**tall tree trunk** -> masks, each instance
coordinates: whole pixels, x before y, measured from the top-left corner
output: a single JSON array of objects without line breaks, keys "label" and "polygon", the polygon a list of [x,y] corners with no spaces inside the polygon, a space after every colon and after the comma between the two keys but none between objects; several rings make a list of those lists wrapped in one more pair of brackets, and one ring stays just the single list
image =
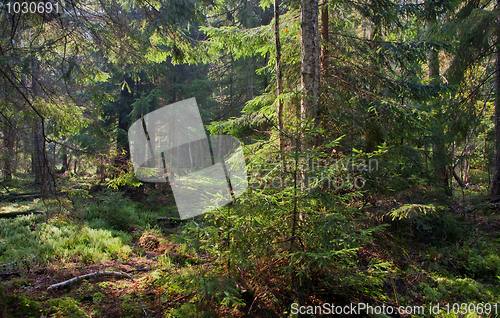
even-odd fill
[{"label": "tall tree trunk", "polygon": [[[135,97],[135,90],[137,83],[129,76],[125,76],[125,80],[129,89],[126,88],[121,90],[120,94],[121,96],[120,102],[122,107],[118,113],[118,128],[123,131],[128,131],[130,120],[128,116],[131,112],[133,108],[131,105],[134,101]],[[117,139],[118,154],[125,150],[125,156],[120,155],[116,156],[114,165],[118,168],[124,168],[127,166],[123,164],[126,163],[130,158],[130,149],[127,134],[118,134]]]},{"label": "tall tree trunk", "polygon": [[[301,83],[303,96],[301,102],[301,119],[303,123],[311,123],[313,128],[317,127],[319,123],[319,109],[320,87],[320,51],[318,25],[318,15],[319,13],[318,0],[301,0]],[[304,138],[303,145],[304,148],[309,148],[315,145],[317,138]]]},{"label": "tall tree trunk", "polygon": [[329,23],[328,6],[329,5],[325,4],[322,9],[321,20],[322,24],[321,33],[322,39],[324,43],[321,50],[321,65],[325,76],[328,76],[329,58],[329,53],[327,45],[328,45],[329,41]]},{"label": "tall tree trunk", "polygon": [[[448,156],[446,151],[445,138],[442,121],[443,121],[442,109],[439,105],[435,105],[439,110],[435,119],[434,133],[433,158],[434,174],[437,178],[438,181],[437,186],[442,188],[447,195],[451,195],[451,189],[449,185],[449,175],[447,167],[447,158]],[[440,85],[441,82],[440,77],[440,64],[439,53],[435,48],[431,48],[429,54],[428,66],[429,70],[429,78],[433,85]],[[430,30],[435,25],[436,21],[435,16],[428,21],[428,26]]]},{"label": "tall tree trunk", "polygon": [[[247,92],[246,97],[247,101],[252,100],[254,96],[253,92],[254,88],[254,60],[252,55],[248,59],[248,65],[249,71],[250,73],[248,77],[247,88]],[[253,27],[252,22],[252,18],[254,13],[253,6],[253,0],[247,0],[246,3],[246,14],[245,25],[247,29],[249,29]]]},{"label": "tall tree trunk", "polygon": [[34,182],[36,183],[40,183],[41,178],[41,174],[40,170],[41,166],[39,164],[39,155],[38,151],[37,144],[39,144],[38,140],[40,139],[39,136],[39,132],[37,128],[37,124],[32,127],[32,136],[33,134],[32,143],[31,163],[32,169],[32,173],[34,177]]},{"label": "tall tree trunk", "polygon": [[[365,134],[365,152],[373,152],[377,150],[379,145],[383,143],[384,140],[380,125],[379,125],[377,116],[375,112],[369,111],[364,126]],[[376,74],[380,72],[380,65],[377,57],[375,57],[380,46],[375,42],[383,40],[381,29],[381,18],[376,15],[370,23],[370,33],[369,38],[371,42],[370,46],[375,62],[371,65],[373,74]],[[370,84],[370,90],[380,92],[381,90],[378,84],[376,82]],[[365,99],[367,110],[375,101],[373,99],[369,97]],[[374,0],[371,5],[375,5]]]},{"label": "tall tree trunk", "polygon": [[[46,198],[50,195],[52,188],[52,182],[49,170],[49,166],[46,151],[46,142],[44,134],[45,133],[44,124],[44,118],[36,118],[33,129],[34,139],[33,137],[34,154],[33,156],[34,162],[35,182],[40,182],[41,186],[41,197]],[[40,94],[40,89],[38,81],[39,67],[38,61],[35,58],[32,62],[32,87],[33,103]]]},{"label": "tall tree trunk", "polygon": [[[495,156],[494,163],[495,167],[493,179],[492,181],[491,196],[494,197],[500,196],[500,44],[497,48],[496,58],[495,79],[494,83],[495,95],[495,116],[494,120],[495,128],[495,149],[494,147]],[[499,29],[499,33],[497,36],[497,42],[500,38],[500,21],[498,21],[499,25],[497,28]],[[497,1],[497,5],[500,4],[500,0]]]},{"label": "tall tree trunk", "polygon": [[[277,121],[279,132],[279,148],[280,152],[284,152],[284,140],[283,131],[284,127],[283,122],[283,104],[279,96],[283,93],[282,80],[281,57],[280,27],[280,20],[279,22],[280,14],[279,12],[280,8],[280,0],[274,0],[274,31],[275,35],[276,57],[276,72],[277,94],[278,99],[277,102]],[[284,157],[282,154],[282,163],[284,168]]]},{"label": "tall tree trunk", "polygon": [[41,194],[42,198],[46,198],[50,195],[52,188],[51,177],[49,173],[48,160],[46,152],[46,145],[44,135],[43,136],[44,126],[43,119],[38,119],[34,127],[34,146],[36,162],[38,176],[35,176],[35,181],[37,178],[41,185]]},{"label": "tall tree trunk", "polygon": [[67,147],[64,145],[62,145],[61,154],[62,164],[61,173],[63,173],[67,171],[69,167],[68,162],[68,154]]},{"label": "tall tree trunk", "polygon": [[[17,127],[6,127],[4,130],[4,144],[6,151],[4,157],[4,162],[3,177],[4,181],[10,181],[12,178],[12,174],[15,173],[15,145],[17,137]],[[11,125],[15,125],[15,121],[11,121]]]}]

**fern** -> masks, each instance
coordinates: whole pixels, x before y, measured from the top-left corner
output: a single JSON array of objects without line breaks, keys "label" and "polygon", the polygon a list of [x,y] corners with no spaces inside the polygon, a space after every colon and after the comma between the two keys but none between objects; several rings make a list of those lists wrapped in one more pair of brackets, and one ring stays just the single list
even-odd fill
[{"label": "fern", "polygon": [[406,219],[412,219],[424,215],[428,215],[439,211],[442,207],[438,206],[434,206],[433,204],[428,205],[420,204],[406,204],[396,209],[393,209],[385,215],[391,216],[393,220],[397,219],[401,220]]}]

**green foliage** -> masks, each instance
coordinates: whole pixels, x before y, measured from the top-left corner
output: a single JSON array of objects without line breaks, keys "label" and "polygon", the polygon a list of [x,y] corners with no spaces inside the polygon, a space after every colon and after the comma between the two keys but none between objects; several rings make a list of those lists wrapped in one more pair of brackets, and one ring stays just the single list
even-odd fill
[{"label": "green foliage", "polygon": [[199,317],[203,317],[205,316],[200,316],[200,311],[198,306],[192,303],[188,302],[183,304],[178,308],[173,310],[169,310],[169,312],[165,312],[165,317],[172,318],[184,318],[196,316]]},{"label": "green foliage", "polygon": [[125,245],[120,237],[115,237],[108,231],[100,229],[98,230],[92,229],[86,226],[82,227],[68,224],[62,227],[47,224],[41,227],[40,239],[45,243],[49,253],[54,253],[50,258],[63,260],[76,259],[85,263],[104,262],[110,259],[126,259],[131,252],[131,248],[127,245]]},{"label": "green foliage", "polygon": [[109,196],[102,198],[102,202],[97,202],[89,205],[86,208],[84,219],[88,221],[90,225],[98,228],[109,229],[120,231],[128,231],[134,226],[146,227],[144,226],[152,220],[151,214],[138,210],[138,205],[127,198],[123,198],[118,194],[111,192]]},{"label": "green foliage", "polygon": [[135,174],[133,169],[130,167],[127,171],[121,171],[121,172],[118,177],[112,179],[107,182],[107,185],[111,188],[116,190],[120,187],[127,186],[137,187],[143,184],[137,178]]},{"label": "green foliage", "polygon": [[[28,216],[22,216],[11,219],[0,219],[0,264],[9,263],[18,260],[29,258],[39,255],[42,243],[39,238],[41,227],[42,217],[35,215],[30,215]],[[18,264],[24,268],[25,264]]]},{"label": "green foliage", "polygon": [[122,301],[120,305],[121,309],[121,313],[122,317],[128,317],[132,318],[140,316],[144,313],[142,309],[141,304],[137,299],[134,299],[132,295],[126,294],[122,297]]},{"label": "green foliage", "polygon": [[398,220],[418,218],[421,217],[425,217],[425,216],[440,210],[443,207],[437,207],[433,205],[411,204],[406,204],[389,212],[388,211],[388,215],[392,217],[392,220],[398,219]]},{"label": "green foliage", "polygon": [[[272,143],[261,142],[245,148],[250,174],[250,189],[234,204],[220,209],[203,217],[199,224],[190,222],[183,226],[182,236],[179,240],[196,248],[196,253],[216,258],[216,263],[221,272],[201,273],[199,289],[205,298],[215,302],[214,307],[223,306],[234,311],[244,305],[232,277],[236,267],[250,277],[245,283],[255,286],[266,286],[266,280],[273,278],[278,280],[283,293],[313,293],[318,288],[339,292],[347,290],[368,293],[375,297],[383,294],[383,285],[387,278],[387,270],[392,264],[376,257],[360,261],[357,253],[363,246],[372,242],[372,235],[383,230],[387,225],[373,225],[353,204],[361,194],[350,188],[344,193],[337,192],[333,187],[320,190],[315,183],[304,186],[293,182],[293,174],[296,169],[304,169],[308,160],[323,161],[322,155],[313,152],[285,154],[287,162],[286,172],[282,170],[280,161],[268,160],[275,157]],[[293,287],[280,284],[294,279]],[[280,264],[277,268],[267,269],[268,264]],[[295,232],[293,222],[300,223]]]},{"label": "green foliage", "polygon": [[499,243],[499,239],[489,239],[486,237],[471,237],[463,244],[468,248],[460,248],[452,252],[444,262],[450,270],[453,270],[462,277],[466,277],[483,280],[485,282],[497,282],[500,275],[500,258],[498,257]]},{"label": "green foliage", "polygon": [[46,302],[46,305],[49,306],[48,313],[50,314],[54,314],[59,317],[72,318],[91,318],[83,309],[81,303],[75,300],[68,297],[62,297],[58,298],[52,299]]},{"label": "green foliage", "polygon": [[393,219],[400,219],[393,222],[407,239],[412,239],[427,244],[435,246],[440,246],[452,244],[460,240],[466,229],[463,223],[459,221],[456,217],[444,211],[442,207],[431,204],[424,205],[420,204],[407,204],[388,213]]},{"label": "green foliage", "polygon": [[41,317],[43,316],[43,312],[42,307],[39,302],[28,299],[24,296],[12,295],[1,295],[2,297],[1,301],[3,304],[0,309],[0,313],[6,318],[17,317],[26,317],[30,318]]},{"label": "green foliage", "polygon": [[86,262],[104,262],[108,260],[118,258],[123,259],[127,258],[131,251],[130,246],[123,244],[130,241],[127,235],[115,236],[108,230],[96,230],[88,227],[75,224],[66,218],[59,218],[55,217],[44,223],[41,217],[31,216],[24,216],[13,219],[1,219],[0,234],[1,241],[0,248],[0,264],[14,262],[18,260],[28,260],[15,265],[15,270],[26,268],[31,263],[44,263],[58,260],[64,262],[75,260]]}]

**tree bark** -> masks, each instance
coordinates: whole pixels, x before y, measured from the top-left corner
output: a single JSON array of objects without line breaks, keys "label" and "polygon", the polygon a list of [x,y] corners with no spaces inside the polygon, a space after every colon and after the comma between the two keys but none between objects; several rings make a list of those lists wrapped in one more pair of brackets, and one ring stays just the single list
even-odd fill
[{"label": "tree bark", "polygon": [[61,154],[62,164],[61,173],[63,173],[67,171],[69,167],[68,158],[67,147],[64,145],[62,145]]},{"label": "tree bark", "polygon": [[14,211],[10,212],[0,213],[0,218],[14,218],[18,216],[22,216],[34,214],[44,214],[46,213],[42,211],[32,210],[27,210],[25,211]]},{"label": "tree bark", "polygon": [[[280,97],[283,91],[282,80],[281,57],[280,27],[280,12],[279,14],[280,6],[280,0],[274,0],[274,31],[275,35],[276,57],[276,73],[277,95],[277,119],[279,139],[279,148],[280,152],[284,152],[284,140],[283,131],[284,127],[283,122],[283,104]],[[284,157],[282,154],[282,163],[284,167]]]},{"label": "tree bark", "polygon": [[327,45],[329,42],[329,23],[328,6],[329,5],[325,4],[322,9],[321,19],[322,25],[321,31],[322,39],[324,43],[321,50],[321,65],[325,76],[328,76],[329,58],[329,53]]},{"label": "tree bark", "polygon": [[39,138],[40,140],[39,132],[37,128],[37,124],[32,127],[33,140],[32,138],[32,152],[31,156],[32,160],[32,172],[34,176],[34,182],[36,183],[40,183],[41,177],[40,167],[39,162],[39,156],[37,144],[39,144]]},{"label": "tree bark", "polygon": [[[377,116],[375,112],[369,111],[364,125],[365,135],[365,151],[369,153],[376,151],[379,145],[383,143],[384,140],[380,125],[379,125]],[[376,41],[383,41],[381,29],[381,18],[376,15],[370,23],[370,33],[369,38],[371,42],[370,46],[371,52],[374,56],[375,63],[371,67],[374,74],[380,73],[380,65],[376,56],[379,46]],[[370,85],[370,90],[380,92],[379,84],[376,82],[371,84]],[[372,103],[377,103],[373,99],[368,97],[365,101],[367,109],[370,107]],[[375,5],[373,0],[371,5]]]},{"label": "tree bark", "polygon": [[[439,109],[437,116],[435,119],[435,126],[433,152],[434,175],[436,176],[438,181],[437,185],[443,189],[447,195],[451,195],[451,189],[449,185],[449,175],[447,167],[447,157],[445,141],[445,137],[442,125],[442,109],[437,105]],[[436,85],[440,85],[441,82],[440,77],[440,66],[439,53],[435,48],[431,48],[429,54],[428,66],[429,70],[429,77],[431,80],[431,84]],[[436,18],[432,17],[428,22],[429,29],[433,27],[436,22]]]},{"label": "tree bark", "polygon": [[[252,55],[248,59],[248,66],[250,74],[249,73],[247,85],[247,92],[246,97],[247,101],[252,100],[254,96],[253,92],[254,88],[254,69],[253,71],[254,65],[254,60]],[[253,0],[247,0],[246,3],[246,18],[245,20],[246,28],[249,29],[253,27],[252,22],[252,18],[254,13],[253,8]]]},{"label": "tree bark", "polygon": [[[495,77],[494,85],[495,93],[495,110],[494,115],[495,137],[495,146],[494,151],[495,155],[494,162],[495,168],[492,182],[491,195],[492,197],[496,197],[500,196],[500,94],[500,45],[498,45],[497,50],[496,56]],[[500,21],[497,20],[498,26],[497,26],[499,33],[497,36],[497,42],[500,38]],[[500,0],[497,1],[497,5],[500,4]]]},{"label": "tree bark", "polygon": [[54,284],[48,287],[47,289],[49,290],[58,289],[56,288],[66,287],[86,279],[103,276],[111,276],[123,278],[124,277],[133,280],[133,279],[129,274],[121,272],[113,271],[99,271],[94,273],[78,276],[60,283]]},{"label": "tree bark", "polygon": [[[301,83],[303,96],[301,102],[301,119],[304,124],[311,125],[310,128],[313,129],[317,127],[319,123],[319,109],[320,87],[320,51],[318,25],[318,17],[319,11],[318,0],[301,0]],[[307,149],[315,145],[318,138],[304,138],[303,147]]]},{"label": "tree bark", "polygon": [[[35,182],[41,182],[41,197],[46,198],[50,195],[52,188],[52,181],[49,172],[49,166],[46,151],[46,145],[44,124],[44,118],[40,117],[35,119],[35,124],[33,128],[34,138],[34,154],[33,158],[35,159],[34,165],[35,171]],[[39,63],[35,58],[32,62],[32,102],[34,103],[40,94],[40,86],[38,82],[39,78]]]},{"label": "tree bark", "polygon": [[[12,174],[15,173],[15,162],[14,160],[16,155],[15,152],[15,145],[17,137],[17,127],[6,127],[4,130],[4,145],[6,149],[4,157],[4,162],[3,177],[4,181],[10,181],[12,178]],[[12,124],[15,125],[15,122],[11,121]]]}]

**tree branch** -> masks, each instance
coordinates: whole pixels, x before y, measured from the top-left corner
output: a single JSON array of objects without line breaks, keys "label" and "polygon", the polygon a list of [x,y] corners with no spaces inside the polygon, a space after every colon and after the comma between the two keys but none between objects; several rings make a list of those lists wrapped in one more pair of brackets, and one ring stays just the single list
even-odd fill
[{"label": "tree branch", "polygon": [[102,276],[107,276],[124,277],[133,280],[133,278],[128,274],[122,272],[110,271],[99,271],[94,273],[82,275],[62,282],[60,283],[54,284],[48,287],[48,290],[51,290],[56,289],[62,287],[69,286],[85,279]]}]

